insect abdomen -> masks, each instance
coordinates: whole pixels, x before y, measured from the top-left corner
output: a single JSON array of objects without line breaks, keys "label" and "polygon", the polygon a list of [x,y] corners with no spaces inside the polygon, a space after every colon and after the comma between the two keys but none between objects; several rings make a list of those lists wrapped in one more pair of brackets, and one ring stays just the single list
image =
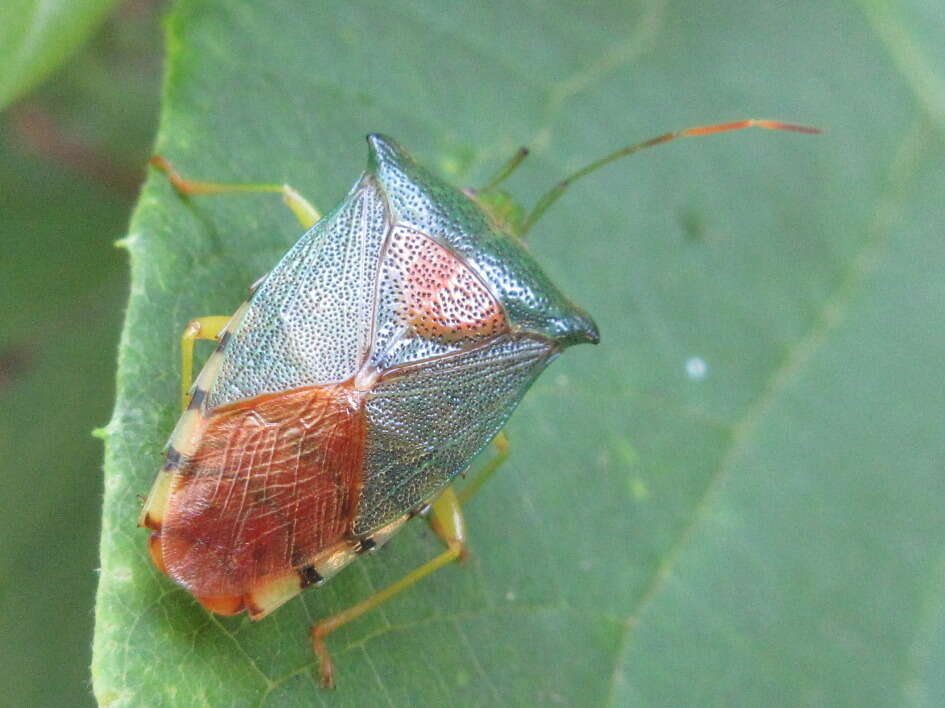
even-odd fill
[{"label": "insect abdomen", "polygon": [[162,564],[172,578],[200,598],[241,596],[294,573],[349,536],[362,486],[364,416],[358,393],[346,385],[302,388],[282,394],[264,395],[213,410],[195,451],[182,462],[174,478],[160,531]]}]

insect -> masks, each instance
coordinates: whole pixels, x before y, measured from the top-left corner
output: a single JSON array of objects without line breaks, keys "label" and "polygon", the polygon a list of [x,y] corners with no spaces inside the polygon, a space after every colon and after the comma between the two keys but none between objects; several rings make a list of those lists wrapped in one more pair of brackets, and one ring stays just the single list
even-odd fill
[{"label": "insect", "polygon": [[[324,216],[294,190],[284,185],[232,185],[186,180],[160,155],[152,159],[183,195],[257,190],[279,192],[308,230],[272,270],[251,287],[251,296],[230,316],[201,317],[188,324],[182,337],[182,414],[166,447],[164,464],[141,511],[139,525],[150,529],[149,547],[153,563],[212,612],[261,619],[308,587],[320,585],[361,554],[381,547],[413,516],[424,515],[447,549],[383,591],[315,624],[310,633],[324,687],[334,685],[334,670],[325,637],[440,567],[465,556],[467,536],[461,508],[509,453],[503,426],[535,378],[568,346],[600,341],[595,321],[560,292],[524,247],[524,235],[573,181],[623,156],[675,138],[753,127],[810,132],[814,129],[770,121],[742,121],[672,133],[611,153],[555,185],[527,215],[497,189],[528,153],[521,149],[483,190],[456,190],[413,161],[397,143],[381,135],[369,135],[368,167],[342,202]],[[491,461],[458,493],[450,484],[493,439],[496,451]],[[201,339],[215,340],[216,348],[192,382],[194,342]]]}]

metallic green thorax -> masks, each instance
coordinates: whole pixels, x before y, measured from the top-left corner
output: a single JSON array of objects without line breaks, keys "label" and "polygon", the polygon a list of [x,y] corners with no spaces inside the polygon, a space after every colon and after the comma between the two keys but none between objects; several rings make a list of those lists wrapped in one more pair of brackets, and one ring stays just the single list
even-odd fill
[{"label": "metallic green thorax", "polygon": [[599,336],[596,325],[587,313],[569,301],[550,280],[517,238],[501,231],[472,199],[417,164],[393,139],[373,133],[368,138],[369,148],[368,173],[376,177],[386,197],[395,222],[410,226],[431,236],[462,256],[465,260],[491,288],[504,308],[510,322],[515,329],[552,339],[564,346],[585,342],[598,342]]}]

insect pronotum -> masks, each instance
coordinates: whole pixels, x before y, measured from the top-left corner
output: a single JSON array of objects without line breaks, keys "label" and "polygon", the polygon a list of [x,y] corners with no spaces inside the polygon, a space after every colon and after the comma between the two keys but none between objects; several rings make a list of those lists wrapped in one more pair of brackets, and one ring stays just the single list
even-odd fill
[{"label": "insect pronotum", "polygon": [[[521,149],[484,189],[458,191],[413,161],[396,142],[370,134],[368,167],[342,202],[324,216],[287,185],[232,185],[185,180],[160,156],[151,159],[183,194],[278,191],[308,230],[271,271],[253,285],[250,298],[231,316],[202,317],[188,324],[182,338],[182,394],[184,409],[166,447],[165,462],[142,509],[139,524],[152,530],[148,544],[155,565],[212,612],[262,618],[309,586],[322,584],[362,553],[379,548],[413,516],[425,514],[447,549],[379,593],[319,622],[310,631],[323,685],[333,686],[333,666],[324,637],[440,567],[465,556],[466,534],[461,507],[506,458],[509,443],[500,430],[540,372],[568,346],[600,341],[595,321],[560,292],[522,245],[525,234],[574,180],[636,151],[678,138],[752,127],[810,132],[814,129],[771,121],[748,120],[669,133],[607,155],[559,182],[524,216],[497,188],[528,153]],[[492,440],[497,450],[492,460],[458,493],[449,485]],[[191,383],[194,341],[212,339],[217,347]]]}]

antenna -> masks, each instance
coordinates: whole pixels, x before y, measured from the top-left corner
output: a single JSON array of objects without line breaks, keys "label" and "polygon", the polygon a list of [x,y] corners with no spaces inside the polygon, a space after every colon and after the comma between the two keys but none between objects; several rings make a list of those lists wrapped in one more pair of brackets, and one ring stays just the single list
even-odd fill
[{"label": "antenna", "polygon": [[[647,148],[672,141],[678,138],[704,136],[724,132],[753,128],[788,131],[810,134],[820,134],[820,130],[812,127],[781,122],[773,120],[746,119],[738,121],[712,125],[694,127],[663,134],[645,141],[623,148],[592,162],[563,179],[541,197],[523,223],[521,236],[524,236],[549,207],[560,197],[573,182],[612,162]],[[499,173],[504,177],[507,173],[503,171]]]}]

